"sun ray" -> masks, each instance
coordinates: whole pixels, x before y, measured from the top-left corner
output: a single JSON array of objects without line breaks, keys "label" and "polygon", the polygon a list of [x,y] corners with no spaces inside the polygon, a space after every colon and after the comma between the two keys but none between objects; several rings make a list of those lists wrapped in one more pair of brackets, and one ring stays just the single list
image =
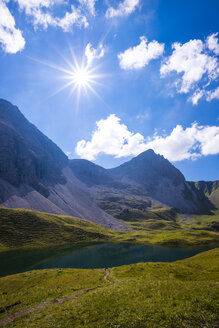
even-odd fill
[{"label": "sun ray", "polygon": [[48,67],[52,68],[56,70],[64,73],[69,74],[71,73],[71,71],[64,68],[48,62],[40,60],[41,59],[34,58],[30,56],[26,55],[24,55],[28,58],[34,61],[44,65]]},{"label": "sun ray", "polygon": [[71,55],[71,60],[58,51],[57,51],[60,56],[64,61],[66,67],[64,67],[45,61],[28,56],[28,58],[35,61],[48,67],[56,70],[64,74],[61,75],[57,78],[67,81],[66,83],[53,93],[49,97],[49,98],[56,95],[61,92],[67,88],[71,89],[67,98],[71,97],[73,93],[76,93],[77,105],[79,104],[79,101],[83,93],[87,96],[89,96],[88,91],[89,91],[102,101],[104,100],[99,96],[97,91],[91,85],[101,86],[105,85],[99,81],[107,76],[111,76],[108,74],[100,74],[101,69],[101,65],[92,66],[86,62],[86,58],[84,54],[79,62],[78,58],[75,54],[73,49],[70,45],[69,47]]},{"label": "sun ray", "polygon": [[53,97],[64,90],[68,88],[73,84],[72,81],[69,82],[59,88],[51,94],[46,97],[46,99],[52,98]]}]

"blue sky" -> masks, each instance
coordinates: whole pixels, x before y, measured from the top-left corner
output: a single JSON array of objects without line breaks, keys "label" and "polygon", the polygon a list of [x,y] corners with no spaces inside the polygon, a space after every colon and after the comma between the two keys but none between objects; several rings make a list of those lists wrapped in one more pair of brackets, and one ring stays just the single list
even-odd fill
[{"label": "blue sky", "polygon": [[218,59],[219,51],[219,22],[218,18],[219,4],[218,0],[183,0],[123,0],[119,1],[109,0],[68,0],[0,0],[0,97],[8,100],[17,105],[26,117],[66,152],[70,158],[86,158],[107,168],[117,166],[143,151],[150,148],[163,155],[179,168],[188,180],[211,180],[218,179],[219,156],[219,63]]}]

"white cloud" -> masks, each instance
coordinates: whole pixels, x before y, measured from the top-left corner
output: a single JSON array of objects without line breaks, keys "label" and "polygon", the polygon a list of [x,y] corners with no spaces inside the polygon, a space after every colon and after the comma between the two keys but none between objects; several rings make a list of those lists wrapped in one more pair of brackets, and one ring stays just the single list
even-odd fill
[{"label": "white cloud", "polygon": [[71,5],[71,11],[66,11],[62,18],[58,17],[54,17],[51,12],[52,12],[51,8],[56,5],[67,4],[65,0],[24,0],[15,0],[18,4],[20,9],[24,11],[29,16],[32,18],[32,22],[35,28],[39,26],[44,27],[42,28],[47,29],[49,25],[62,28],[65,32],[70,31],[73,25],[83,26],[86,27],[89,25],[86,16],[82,12],[80,7],[77,8],[73,5]]},{"label": "white cloud", "polygon": [[137,7],[138,6],[140,1],[138,0],[125,0],[122,2],[120,2],[117,8],[118,9],[116,9],[112,7],[108,8],[108,9],[106,12],[106,17],[109,18],[117,17],[126,16],[130,15],[133,11],[134,12]]},{"label": "white cloud", "polygon": [[208,95],[210,91],[205,90],[211,86],[211,81],[217,81],[219,74],[219,62],[217,56],[219,54],[218,33],[216,33],[209,36],[204,42],[201,40],[190,40],[189,42],[182,44],[177,42],[172,44],[172,53],[162,64],[160,70],[161,77],[166,77],[170,73],[175,71],[178,75],[174,83],[179,93],[186,93],[193,92],[193,94],[187,99],[197,106],[199,100],[204,96],[207,100],[211,99]]},{"label": "white cloud", "polygon": [[193,123],[191,126],[184,129],[181,125],[177,125],[172,131],[170,135],[165,137],[156,135],[147,143],[147,147],[154,149],[154,151],[165,156],[165,157],[171,161],[180,161],[186,159],[195,159],[195,158],[212,154],[219,154],[219,126],[200,126],[196,123]]},{"label": "white cloud", "polygon": [[208,55],[205,51],[205,47],[204,43],[200,40],[191,40],[185,44],[175,43],[172,45],[173,51],[172,55],[162,64],[160,71],[162,78],[168,74],[173,71],[175,71],[179,74],[182,74],[182,78],[178,82],[178,91],[181,93],[188,93],[195,83],[201,80],[204,74],[208,75],[209,79],[216,79],[219,74],[219,67],[217,59],[213,56]]},{"label": "white cloud", "polygon": [[207,98],[206,96],[207,101],[210,101],[214,99],[219,99],[219,87],[216,88],[216,89],[212,91],[208,91],[207,94]]},{"label": "white cloud", "polygon": [[191,126],[184,129],[180,124],[176,126],[168,136],[160,136],[156,133],[151,137],[145,138],[139,133],[134,133],[129,131],[126,125],[120,123],[120,119],[115,114],[111,114],[110,116],[97,122],[95,131],[93,133],[90,141],[81,140],[77,144],[75,151],[81,158],[85,158],[89,160],[94,160],[99,154],[103,153],[114,156],[117,158],[131,156],[135,156],[144,151],[149,149],[153,149],[157,153],[162,155],[171,161],[180,161],[186,159],[194,159],[201,156],[206,156],[210,154],[219,154],[219,126],[201,126],[194,122]]},{"label": "white cloud", "polygon": [[157,58],[163,54],[164,50],[164,44],[159,43],[156,41],[148,42],[147,38],[143,36],[141,37],[140,38],[140,44],[134,47],[129,48],[124,52],[119,54],[118,57],[122,69],[138,69],[142,68],[148,64],[151,60]]},{"label": "white cloud", "polygon": [[81,26],[87,27],[89,25],[86,17],[81,13],[80,9],[76,8],[72,5],[71,6],[71,12],[66,12],[64,17],[60,19],[61,18],[55,18],[54,26],[57,26],[61,28],[65,31],[70,31],[73,25],[76,24],[76,25]]},{"label": "white cloud", "polygon": [[[19,9],[25,12],[25,14],[31,18],[31,22],[36,30],[39,27],[46,29],[50,26],[62,28],[61,29],[66,32],[71,30],[74,25],[86,27],[89,25],[86,15],[88,11],[91,15],[95,15],[95,4],[96,0],[78,0],[78,6],[76,7],[73,5],[70,6],[68,0],[14,0],[12,1],[17,2]],[[25,41],[20,30],[15,27],[15,21],[6,4],[10,0],[0,0],[0,44],[4,51],[8,53],[14,53],[23,50],[25,45]],[[60,5],[64,13],[62,17],[54,16],[54,7]],[[65,6],[69,6],[70,10],[65,10]]]},{"label": "white cloud", "polygon": [[76,148],[76,152],[80,157],[85,158],[92,160],[96,158],[99,153],[103,153],[120,157],[127,156],[133,153],[134,149],[144,143],[144,138],[140,133],[135,134],[131,133],[125,125],[120,123],[120,119],[114,114],[112,114],[106,118],[108,119],[102,119],[96,123],[96,129],[93,134],[91,140],[87,142],[84,140],[78,141]]},{"label": "white cloud", "polygon": [[192,96],[187,99],[193,103],[193,105],[197,105],[199,100],[205,95],[205,91],[203,90],[198,89],[193,93],[195,94],[190,95]]},{"label": "white cloud", "polygon": [[91,43],[88,43],[85,49],[85,55],[87,59],[87,63],[88,65],[92,64],[93,60],[96,59],[102,58],[104,56],[105,50],[102,44],[99,45],[96,49],[92,47]]},{"label": "white cloud", "polygon": [[95,14],[95,4],[97,0],[79,0],[79,1],[81,5],[86,7],[91,15],[94,16],[95,16],[96,12]]},{"label": "white cloud", "polygon": [[16,1],[18,3],[20,8],[24,10],[29,14],[30,14],[33,9],[37,9],[42,7],[46,7],[47,8],[51,6],[56,3],[60,3],[58,4],[65,2],[62,0],[56,0],[58,1],[52,0],[13,0]]},{"label": "white cloud", "polygon": [[213,51],[216,55],[219,55],[219,44],[217,36],[218,36],[218,33],[215,33],[213,34],[208,37],[206,43],[207,41],[207,45],[209,49]]},{"label": "white cloud", "polygon": [[3,50],[7,53],[11,53],[11,54],[19,52],[17,51],[22,51],[25,45],[25,41],[20,30],[15,27],[15,22],[14,18],[11,14],[4,2],[0,0],[0,43]]},{"label": "white cloud", "polygon": [[219,87],[216,87],[218,88],[208,91],[204,90],[206,89],[199,90],[201,89],[197,89],[195,92],[188,100],[192,102],[194,104],[192,105],[197,105],[199,100],[200,99],[204,97],[208,102],[212,101],[214,99],[219,99]]}]

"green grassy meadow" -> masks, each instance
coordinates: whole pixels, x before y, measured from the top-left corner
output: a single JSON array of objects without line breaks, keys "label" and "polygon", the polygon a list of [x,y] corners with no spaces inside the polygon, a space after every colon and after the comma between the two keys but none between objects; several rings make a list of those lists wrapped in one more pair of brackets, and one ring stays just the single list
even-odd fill
[{"label": "green grassy meadow", "polygon": [[21,315],[5,327],[27,328],[72,327],[79,328],[83,327],[90,328],[141,328],[145,327],[156,328],[176,328],[180,327],[193,328],[201,327],[212,328],[218,327],[219,309],[219,249],[217,248],[184,260],[170,263],[141,263],[109,269],[109,276],[105,279],[106,271],[102,269],[83,270],[75,269],[57,269],[33,271],[6,277],[0,279],[0,327],[4,322],[5,318],[9,318],[19,311],[36,307],[42,304],[46,304],[45,308]]},{"label": "green grassy meadow", "polygon": [[[120,328],[219,328],[219,247],[184,260],[168,263],[141,263],[108,269],[55,269],[30,271],[0,278],[0,326],[23,328]],[[0,249],[7,257],[7,251],[18,250],[27,252],[34,248],[40,260],[44,251],[46,256],[53,256],[49,247],[62,245],[60,252],[68,252],[68,245],[95,242],[111,242],[146,243],[171,246],[218,245],[219,239],[218,225],[219,221],[219,215],[218,211],[209,215],[184,215],[160,208],[156,208],[145,216],[139,215],[138,209],[134,209],[129,218],[122,221],[127,223],[127,229],[122,231],[110,230],[88,221],[76,218],[21,209],[10,209],[0,208]],[[136,219],[132,220],[134,214]]]},{"label": "green grassy meadow", "polygon": [[57,245],[72,244],[79,242],[100,241],[105,241],[109,239],[111,235],[111,231],[91,222],[72,217],[44,213],[22,209],[7,209],[0,206],[0,251],[11,249],[24,248],[31,248],[35,247],[37,248]]},{"label": "green grassy meadow", "polygon": [[0,251],[24,248],[28,249],[33,248],[39,248],[60,245],[67,245],[82,242],[103,242],[107,241],[114,242],[124,242],[147,243],[174,246],[205,245],[218,244],[219,240],[218,223],[219,225],[219,215],[204,215],[185,217],[179,214],[175,217],[171,219],[168,215],[167,219],[150,216],[147,219],[127,222],[127,229],[123,231],[110,230],[94,223],[73,217],[44,213],[22,209],[12,209],[0,208]]}]

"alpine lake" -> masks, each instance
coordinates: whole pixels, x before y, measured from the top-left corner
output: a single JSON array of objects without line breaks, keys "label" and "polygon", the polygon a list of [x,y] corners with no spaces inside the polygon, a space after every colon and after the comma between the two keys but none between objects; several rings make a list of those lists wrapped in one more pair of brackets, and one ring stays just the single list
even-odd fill
[{"label": "alpine lake", "polygon": [[133,243],[79,243],[81,244],[59,246],[46,248],[37,249],[8,251],[0,253],[0,275],[1,277],[32,270],[55,268],[105,268],[114,267],[142,262],[170,262],[184,259],[195,255],[201,252],[214,248],[215,247],[209,246],[177,247],[167,247],[152,245],[145,245]]}]

